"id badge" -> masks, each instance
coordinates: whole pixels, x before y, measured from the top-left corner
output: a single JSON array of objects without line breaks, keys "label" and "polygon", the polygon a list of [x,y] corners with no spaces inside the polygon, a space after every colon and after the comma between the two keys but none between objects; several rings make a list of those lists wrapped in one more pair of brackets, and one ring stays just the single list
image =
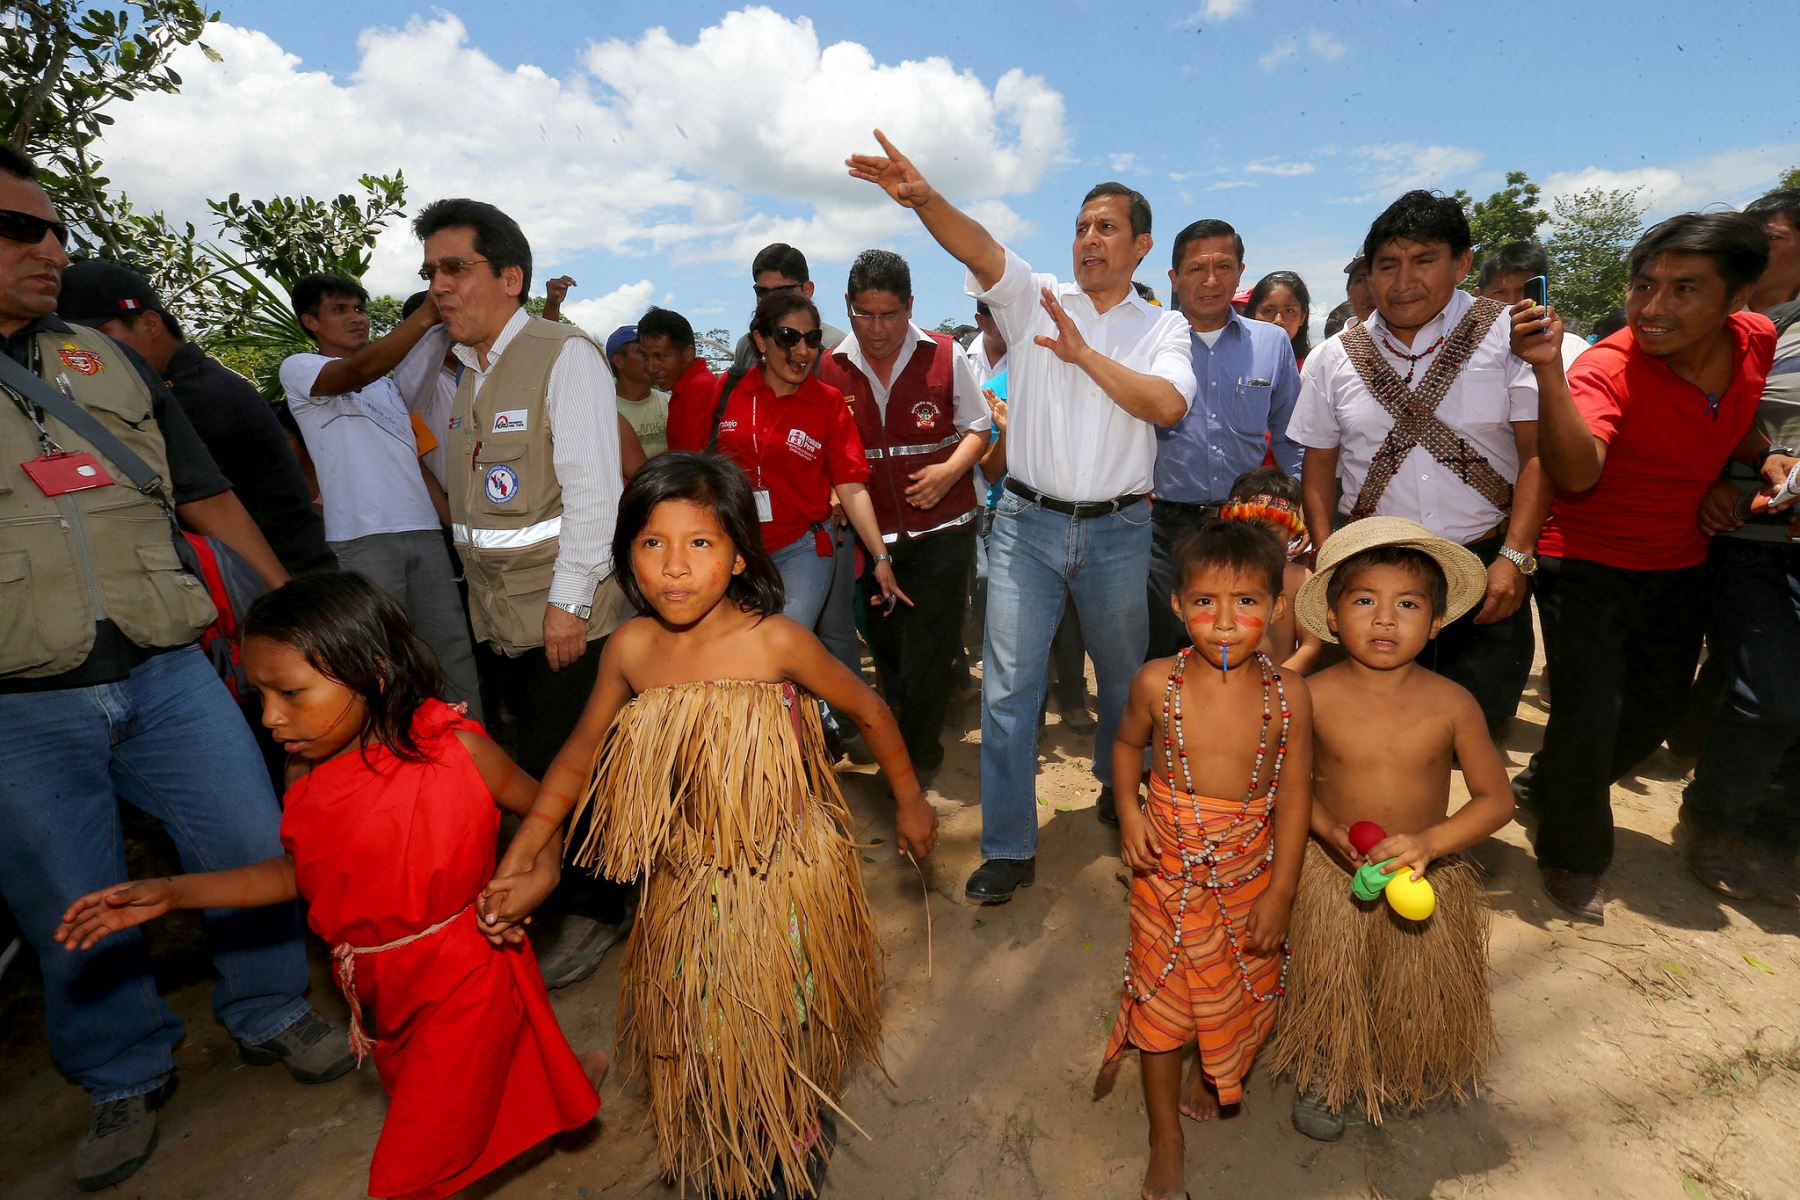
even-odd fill
[{"label": "id badge", "polygon": [[773,521],[772,501],[770,492],[765,489],[755,489],[752,493],[756,511],[759,522],[765,523]]},{"label": "id badge", "polygon": [[93,455],[83,452],[66,452],[45,455],[21,464],[21,468],[37,485],[46,497],[55,497],[81,490],[114,485],[115,481]]}]

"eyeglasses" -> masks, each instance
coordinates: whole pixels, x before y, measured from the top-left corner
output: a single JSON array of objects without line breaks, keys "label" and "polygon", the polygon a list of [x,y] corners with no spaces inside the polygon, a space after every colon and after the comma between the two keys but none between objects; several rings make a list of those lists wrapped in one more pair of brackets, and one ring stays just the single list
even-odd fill
[{"label": "eyeglasses", "polygon": [[454,279],[475,265],[489,263],[487,259],[464,259],[456,257],[446,257],[434,263],[430,262],[423,264],[419,271],[420,278],[429,283],[434,281],[436,275],[440,273]]},{"label": "eyeglasses", "polygon": [[20,211],[0,209],[0,238],[28,245],[35,245],[41,242],[47,232],[52,234],[60,246],[66,248],[69,240],[69,228],[65,222],[45,218]]},{"label": "eyeglasses", "polygon": [[759,299],[778,293],[797,291],[805,286],[801,283],[784,283],[775,285],[761,285],[753,284],[753,291]]},{"label": "eyeglasses", "polygon": [[803,341],[814,351],[822,347],[823,335],[822,330],[814,329],[803,332],[788,326],[775,326],[772,335],[773,340],[781,349],[790,350]]},{"label": "eyeglasses", "polygon": [[853,319],[877,325],[888,325],[904,322],[908,316],[905,310],[896,310],[877,313],[851,307],[849,311]]}]

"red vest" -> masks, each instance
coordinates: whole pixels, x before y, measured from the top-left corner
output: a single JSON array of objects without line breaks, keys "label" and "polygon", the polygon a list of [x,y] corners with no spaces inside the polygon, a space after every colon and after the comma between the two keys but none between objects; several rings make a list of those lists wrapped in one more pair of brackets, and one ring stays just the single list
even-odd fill
[{"label": "red vest", "polygon": [[822,357],[819,378],[842,392],[851,405],[872,474],[867,486],[884,535],[915,536],[968,520],[976,507],[972,476],[965,472],[934,507],[922,510],[904,499],[911,475],[926,466],[943,463],[951,457],[963,438],[954,423],[954,362],[959,351],[954,341],[944,334],[927,331],[889,391],[885,413],[875,399],[870,380],[839,351]]}]

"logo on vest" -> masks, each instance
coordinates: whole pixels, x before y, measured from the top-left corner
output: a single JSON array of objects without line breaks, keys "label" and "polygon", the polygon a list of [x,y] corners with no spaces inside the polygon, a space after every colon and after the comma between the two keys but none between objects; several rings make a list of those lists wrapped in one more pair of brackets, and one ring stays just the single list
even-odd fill
[{"label": "logo on vest", "polygon": [[504,504],[513,500],[519,488],[519,482],[517,474],[513,468],[505,464],[497,464],[489,467],[484,480],[484,490],[488,501],[497,504]]},{"label": "logo on vest", "polygon": [[920,431],[926,431],[934,426],[936,419],[936,406],[929,400],[921,400],[913,406],[911,411],[915,422],[916,428]]},{"label": "logo on vest", "polygon": [[59,357],[65,366],[85,376],[95,376],[103,370],[103,362],[96,354],[81,348],[75,342],[65,342],[59,351]]},{"label": "logo on vest", "polygon": [[495,416],[491,432],[497,433],[504,432],[522,432],[528,429],[528,410],[520,409],[498,412]]},{"label": "logo on vest", "polygon": [[791,428],[786,439],[786,444],[790,452],[810,462],[816,460],[823,444],[809,435],[804,430]]},{"label": "logo on vest", "polygon": [[463,419],[459,416],[451,416],[447,423],[447,429],[451,430],[455,430],[461,427]]}]

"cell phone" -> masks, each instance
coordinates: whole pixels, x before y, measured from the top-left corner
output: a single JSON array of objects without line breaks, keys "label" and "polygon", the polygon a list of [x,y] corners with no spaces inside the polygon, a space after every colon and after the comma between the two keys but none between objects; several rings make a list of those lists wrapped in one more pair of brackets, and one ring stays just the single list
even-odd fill
[{"label": "cell phone", "polygon": [[1530,301],[1537,306],[1548,306],[1548,281],[1546,275],[1538,275],[1525,281],[1523,288],[1523,298]]}]

